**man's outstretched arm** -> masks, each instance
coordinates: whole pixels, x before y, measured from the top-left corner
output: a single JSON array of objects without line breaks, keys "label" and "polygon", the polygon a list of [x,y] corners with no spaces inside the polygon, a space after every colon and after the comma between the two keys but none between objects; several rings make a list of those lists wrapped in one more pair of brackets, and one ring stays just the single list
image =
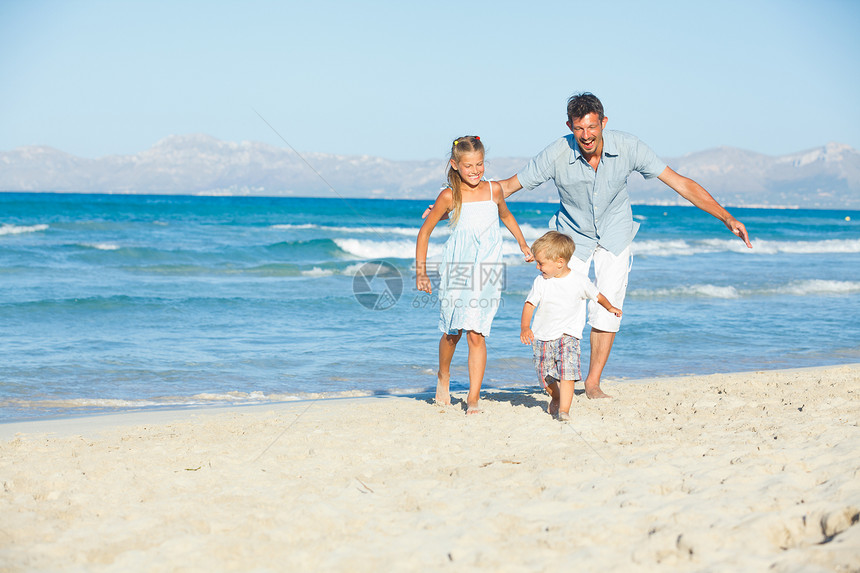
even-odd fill
[{"label": "man's outstretched arm", "polygon": [[703,187],[693,180],[677,173],[667,166],[658,178],[683,197],[702,210],[710,214],[723,222],[729,230],[743,240],[747,247],[752,248],[745,226],[735,218],[712,197]]},{"label": "man's outstretched arm", "polygon": [[510,195],[523,188],[519,181],[517,174],[507,179],[499,181],[498,182],[501,186],[506,200]]}]

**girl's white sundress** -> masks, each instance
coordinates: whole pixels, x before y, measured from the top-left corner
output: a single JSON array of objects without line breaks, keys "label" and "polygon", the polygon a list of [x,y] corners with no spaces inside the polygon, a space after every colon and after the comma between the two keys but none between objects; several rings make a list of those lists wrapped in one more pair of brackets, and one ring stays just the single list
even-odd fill
[{"label": "girl's white sundress", "polygon": [[493,183],[490,181],[490,200],[462,203],[459,219],[444,247],[440,271],[440,313],[439,328],[443,333],[456,334],[460,329],[473,330],[488,337],[492,321],[500,303],[504,277],[504,268],[502,262],[502,242],[497,205],[492,199]]}]

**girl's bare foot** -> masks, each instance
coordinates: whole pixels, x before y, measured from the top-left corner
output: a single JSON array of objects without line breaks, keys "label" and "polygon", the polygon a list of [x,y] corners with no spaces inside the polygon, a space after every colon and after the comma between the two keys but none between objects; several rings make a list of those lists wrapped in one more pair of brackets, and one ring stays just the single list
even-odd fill
[{"label": "girl's bare foot", "polygon": [[473,405],[469,405],[467,408],[466,413],[468,415],[479,414],[483,412],[478,406],[477,404]]},{"label": "girl's bare foot", "polygon": [[449,389],[450,381],[450,373],[444,376],[440,373],[437,372],[437,386],[436,390],[435,403],[439,405],[448,406],[452,405]]}]

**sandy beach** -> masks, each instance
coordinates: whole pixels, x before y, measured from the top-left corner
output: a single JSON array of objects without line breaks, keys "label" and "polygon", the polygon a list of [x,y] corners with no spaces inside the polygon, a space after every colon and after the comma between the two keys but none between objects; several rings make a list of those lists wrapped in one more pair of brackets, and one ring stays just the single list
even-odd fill
[{"label": "sandy beach", "polygon": [[459,394],[455,408],[435,407],[427,396],[322,400],[215,410],[150,412],[0,425],[0,571],[473,571],[546,571],[560,568],[587,571],[860,571],[860,364],[831,367],[603,383],[612,400],[590,401],[579,393],[573,403],[571,424],[558,423],[545,413],[547,398],[535,388],[485,392],[482,415],[465,417]]}]

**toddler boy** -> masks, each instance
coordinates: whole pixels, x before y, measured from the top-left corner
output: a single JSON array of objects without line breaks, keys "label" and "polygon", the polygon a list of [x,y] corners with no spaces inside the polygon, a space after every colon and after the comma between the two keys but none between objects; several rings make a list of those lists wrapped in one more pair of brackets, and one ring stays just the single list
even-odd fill
[{"label": "toddler boy", "polygon": [[[575,249],[575,243],[570,237],[557,231],[550,231],[535,241],[531,249],[541,275],[536,277],[523,309],[521,321],[521,343],[533,345],[535,367],[541,384],[551,398],[548,412],[553,415],[557,412],[559,421],[570,421],[569,411],[574,393],[574,382],[581,379],[579,344],[585,322],[583,299],[595,300],[608,311],[620,317],[623,312],[612,305],[586,276],[570,269],[568,265]],[[530,329],[533,316],[534,324]]]}]

